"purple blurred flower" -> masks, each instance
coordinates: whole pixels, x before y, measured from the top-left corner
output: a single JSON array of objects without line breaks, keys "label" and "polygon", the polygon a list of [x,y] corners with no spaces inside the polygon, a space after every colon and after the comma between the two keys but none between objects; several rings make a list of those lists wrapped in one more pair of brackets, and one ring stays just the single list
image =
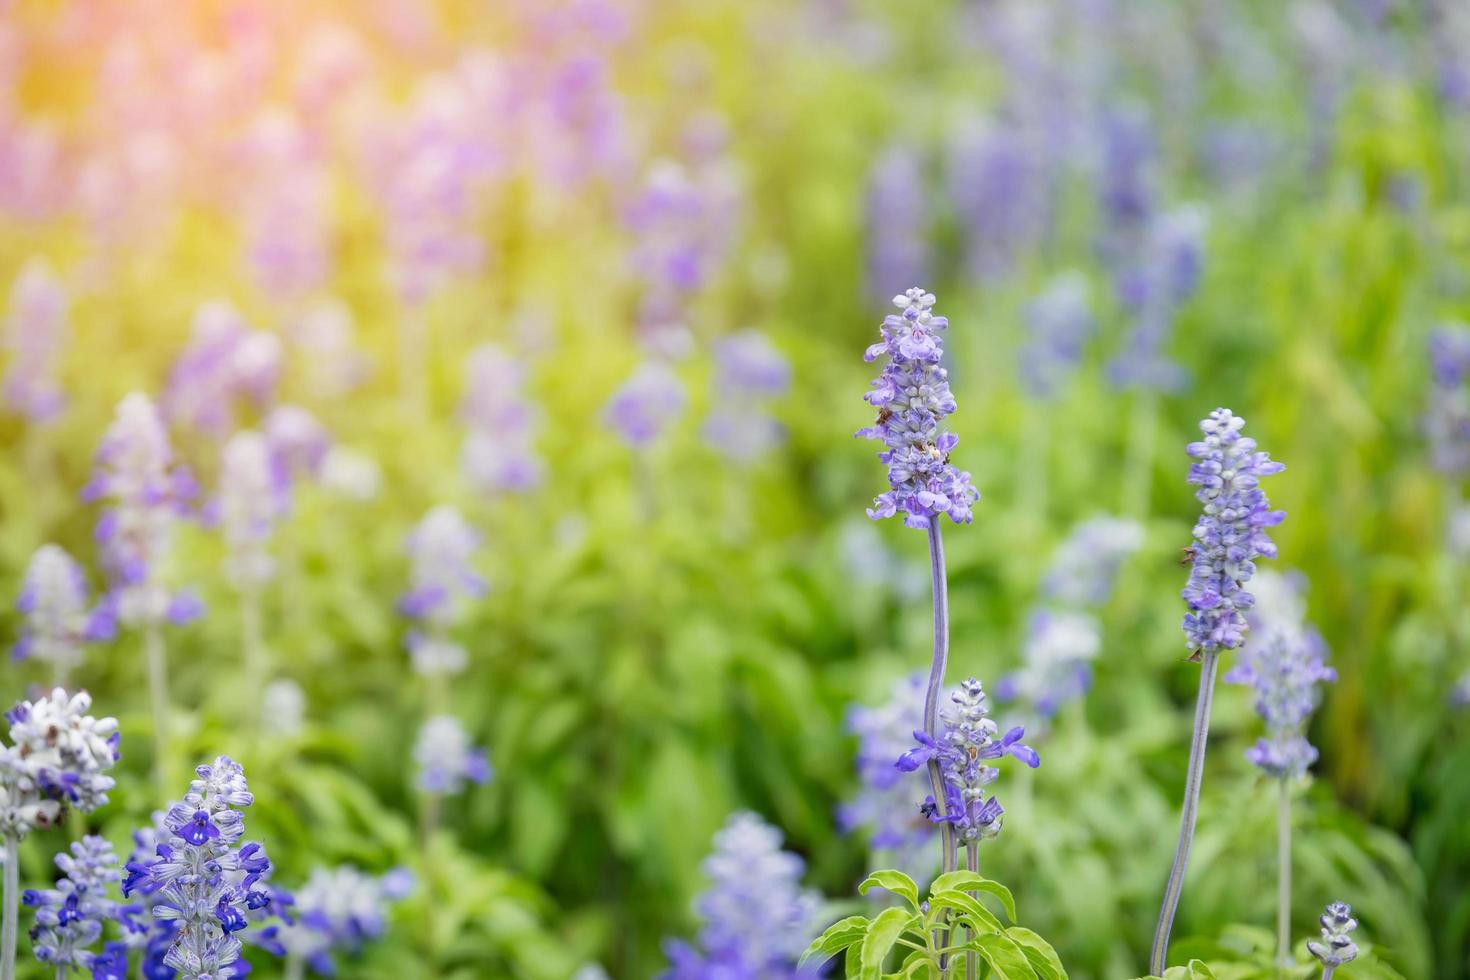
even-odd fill
[{"label": "purple blurred flower", "polygon": [[481,535],[466,522],[456,509],[448,505],[439,505],[429,511],[409,536],[407,545],[411,559],[410,590],[399,599],[398,609],[404,615],[420,622],[421,628],[410,632],[406,641],[412,656],[415,670],[425,675],[458,673],[464,669],[467,657],[464,648],[449,638],[449,631],[466,617],[469,601],[483,596],[487,587],[485,579],[475,571],[472,562],[481,541]]},{"label": "purple blurred flower", "polygon": [[465,789],[467,783],[485,784],[494,774],[484,751],[473,746],[461,723],[451,716],[439,715],[428,719],[421,728],[414,749],[414,758],[419,768],[418,782],[421,788],[431,794],[456,794]]},{"label": "purple blurred flower", "polygon": [[604,410],[604,420],[631,448],[640,449],[648,448],[682,412],[686,402],[684,387],[672,370],[661,361],[646,361],[637,368],[633,374],[610,398]]},{"label": "purple blurred flower", "polygon": [[120,622],[129,625],[178,619],[182,609],[163,581],[163,567],[171,549],[174,525],[198,490],[187,469],[176,464],[167,433],[154,404],[142,393],[132,393],[121,402],[97,452],[93,477],[82,495],[86,501],[108,500],[95,531],[101,549],[103,566],[111,584],[110,597]]},{"label": "purple blurred flower", "polygon": [[1107,601],[1114,587],[1117,571],[1123,560],[1143,545],[1143,529],[1136,521],[1105,516],[1091,519],[1078,525],[1053,555],[1050,567],[1043,583],[1043,593],[1048,599],[1070,606],[1102,605]]},{"label": "purple blurred flower", "polygon": [[1084,346],[1095,330],[1096,322],[1090,307],[1087,280],[1080,272],[1070,271],[1054,276],[1042,292],[1026,306],[1025,315],[1029,339],[1021,350],[1020,373],[1028,392],[1037,399],[1050,399],[1058,394],[1081,359]]},{"label": "purple blurred flower", "polygon": [[1182,622],[1189,648],[1198,657],[1200,653],[1240,647],[1248,627],[1246,615],[1255,598],[1245,587],[1255,573],[1255,558],[1276,556],[1276,548],[1267,531],[1285,518],[1284,511],[1272,511],[1259,479],[1282,471],[1284,466],[1258,450],[1254,439],[1240,435],[1244,420],[1221,407],[1199,424],[1205,439],[1189,444],[1187,452],[1195,461],[1189,470],[1189,482],[1199,488],[1195,493],[1204,510],[1192,533],[1195,540],[1190,579],[1182,594],[1189,609]]},{"label": "purple blurred flower", "polygon": [[789,363],[764,335],[754,330],[745,330],[721,339],[714,344],[716,367],[713,407],[704,425],[704,434],[708,442],[732,460],[743,463],[752,461],[778,445],[784,437],[784,428],[765,412],[766,402],[786,392],[790,382],[791,371]]},{"label": "purple blurred flower", "polygon": [[930,273],[930,251],[928,237],[928,203],[921,156],[905,142],[893,142],[878,156],[869,175],[866,200],[867,290],[877,298],[887,297],[906,283],[925,281]]},{"label": "purple blurred flower", "polygon": [[161,404],[167,419],[220,439],[234,428],[238,403],[243,400],[261,409],[272,400],[282,369],[282,351],[279,339],[271,333],[252,330],[234,308],[221,300],[202,304],[194,318],[190,343],[174,364]]},{"label": "purple blurred flower", "polygon": [[24,618],[20,637],[12,650],[16,659],[37,659],[52,664],[56,677],[64,677],[82,661],[82,643],[110,639],[115,631],[111,608],[106,602],[93,609],[88,608],[88,588],[82,568],[65,550],[53,544],[40,546],[29,562],[15,606]]},{"label": "purple blurred flower", "polygon": [[67,314],[68,298],[64,287],[45,260],[33,258],[26,262],[12,285],[6,322],[5,345],[10,358],[3,381],[4,400],[10,407],[35,422],[45,422],[54,418],[65,407],[64,395],[55,377],[56,366],[68,340]]},{"label": "purple blurred flower", "polygon": [[880,411],[875,425],[859,430],[857,435],[883,441],[886,448],[877,456],[887,466],[890,490],[878,496],[868,514],[873,519],[892,517],[902,509],[906,526],[927,530],[932,519],[946,513],[957,524],[971,521],[971,507],[980,495],[970,484],[970,476],[948,463],[959,438],[940,429],[943,420],[956,409],[942,361],[942,334],[948,325],[947,318],[932,315],[935,297],[916,287],[893,299],[901,313],[887,316],[881,328],[883,340],[869,347],[864,358],[870,362],[885,354],[890,359],[864,399]]},{"label": "purple blurred flower", "polygon": [[220,471],[219,518],[227,549],[226,574],[236,586],[248,590],[259,586],[270,580],[275,568],[269,547],[274,528],[284,509],[283,488],[275,475],[269,443],[260,433],[245,430],[232,436],[224,447]]},{"label": "purple blurred flower", "polygon": [[279,492],[285,500],[288,488],[301,478],[314,479],[321,475],[322,468],[332,447],[332,435],[307,409],[292,405],[279,405],[270,412],[263,423],[264,435],[270,454],[273,475]]},{"label": "purple blurred flower", "polygon": [[1027,132],[1017,124],[1000,120],[981,120],[958,130],[951,143],[946,174],[950,195],[967,237],[969,262],[974,275],[987,280],[1003,275],[1042,243],[1050,220],[1049,181],[1045,158]]},{"label": "purple blurred flower", "polygon": [[1302,777],[1319,755],[1303,735],[1303,728],[1320,701],[1319,683],[1336,681],[1336,672],[1324,664],[1325,644],[1319,634],[1305,623],[1300,583],[1277,573],[1263,572],[1254,579],[1257,599],[1249,615],[1252,630],[1235,667],[1225,674],[1224,681],[1253,687],[1256,709],[1266,723],[1267,735],[1247,752],[1247,758],[1270,775],[1282,779]]},{"label": "purple blurred flower", "polygon": [[799,857],[781,849],[781,832],[751,812],[739,812],[715,835],[713,852],[701,865],[710,887],[697,899],[695,909],[702,923],[698,950],[682,942],[668,941],[664,948],[672,963],[662,980],[713,980],[717,977],[786,978],[815,976],[815,970],[798,971],[794,963],[818,929],[819,893],[800,888],[804,865]]},{"label": "purple blurred flower", "polygon": [[1202,275],[1207,213],[1198,205],[1186,204],[1162,213],[1151,222],[1142,250],[1142,265],[1126,270],[1120,283],[1120,298],[1135,318],[1121,354],[1107,365],[1112,383],[1123,388],[1143,387],[1168,391],[1179,388],[1186,378],[1182,368],[1165,357],[1163,350],[1168,341],[1179,308],[1195,293]]},{"label": "purple blurred flower", "polygon": [[543,466],[533,447],[537,410],[525,392],[527,371],[525,364],[497,346],[486,343],[472,351],[466,360],[466,387],[460,410],[467,432],[461,451],[461,466],[472,485],[485,492],[533,490],[543,479]]}]

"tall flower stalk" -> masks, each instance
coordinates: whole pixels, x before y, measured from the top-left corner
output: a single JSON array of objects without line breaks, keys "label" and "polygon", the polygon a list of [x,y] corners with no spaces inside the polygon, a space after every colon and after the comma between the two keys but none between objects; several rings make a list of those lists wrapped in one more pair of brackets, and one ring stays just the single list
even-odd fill
[{"label": "tall flower stalk", "polygon": [[219,506],[222,531],[228,551],[225,571],[239,593],[243,651],[247,694],[244,700],[252,712],[260,701],[269,667],[262,634],[262,594],[275,573],[275,563],[270,551],[270,540],[281,511],[287,484],[274,473],[271,448],[263,434],[247,430],[232,436],[225,446],[222,457]]},{"label": "tall flower stalk", "polygon": [[[887,466],[890,489],[878,496],[867,514],[875,520],[903,513],[906,526],[928,531],[933,611],[933,647],[924,708],[924,734],[932,743],[938,735],[938,704],[949,652],[948,594],[943,544],[938,517],[947,514],[956,524],[972,521],[972,504],[979,498],[968,474],[953,467],[948,459],[959,438],[941,429],[942,420],[957,409],[941,361],[943,354],[942,335],[948,324],[947,318],[932,314],[935,296],[917,287],[893,298],[899,313],[887,315],[881,328],[882,340],[866,349],[865,360],[870,362],[886,354],[888,361],[864,398],[879,412],[875,425],[859,430],[858,435],[882,441],[885,447],[877,456]],[[957,863],[954,828],[947,822],[941,825],[943,871],[953,871]],[[945,782],[937,756],[928,760],[933,800],[946,800]]]},{"label": "tall flower stalk", "polygon": [[1336,680],[1336,672],[1324,664],[1325,647],[1319,634],[1305,624],[1299,583],[1266,571],[1259,578],[1259,598],[1249,618],[1253,628],[1252,638],[1243,649],[1241,662],[1224,676],[1227,683],[1247,684],[1255,690],[1255,708],[1265,721],[1268,733],[1245,754],[1249,760],[1278,782],[1278,962],[1284,967],[1290,967],[1291,856],[1291,784],[1303,778],[1319,753],[1303,735],[1303,727],[1320,700],[1319,683]]},{"label": "tall flower stalk", "polygon": [[1161,975],[1165,969],[1169,938],[1181,894],[1195,828],[1214,688],[1220,652],[1241,646],[1249,626],[1245,613],[1254,605],[1254,595],[1245,589],[1255,572],[1254,559],[1277,555],[1266,529],[1283,521],[1285,512],[1271,510],[1259,478],[1280,472],[1284,467],[1256,449],[1255,440],[1240,434],[1245,421],[1221,407],[1199,424],[1205,439],[1189,444],[1186,451],[1195,461],[1188,473],[1204,512],[1195,526],[1191,575],[1182,595],[1189,609],[1182,622],[1192,660],[1202,662],[1178,841],[1153,940],[1150,961],[1151,973]]},{"label": "tall flower stalk", "polygon": [[185,592],[171,593],[162,574],[171,548],[175,523],[196,491],[193,479],[185,468],[176,465],[167,432],[151,399],[135,392],[122,400],[97,452],[95,474],[83,494],[85,501],[104,499],[108,502],[95,531],[111,587],[108,600],[120,624],[141,628],[144,639],[154,731],[154,776],[167,789],[168,712],[167,667],[162,630],[164,622],[184,623],[198,616],[203,609],[197,599]]}]

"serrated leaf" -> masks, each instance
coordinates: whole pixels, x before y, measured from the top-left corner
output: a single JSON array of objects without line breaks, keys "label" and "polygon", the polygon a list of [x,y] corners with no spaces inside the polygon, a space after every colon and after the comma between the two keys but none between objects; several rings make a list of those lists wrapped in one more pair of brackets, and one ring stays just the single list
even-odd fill
[{"label": "serrated leaf", "polygon": [[868,928],[869,920],[866,916],[853,915],[834,923],[815,939],[800,956],[798,965],[804,965],[810,957],[821,956],[822,962],[860,940]]},{"label": "serrated leaf", "polygon": [[1013,896],[1008,888],[975,872],[967,871],[956,871],[943,874],[936,878],[931,886],[931,892],[951,890],[966,892],[980,891],[994,895],[1001,901],[1011,922],[1017,921],[1016,907]]},{"label": "serrated leaf", "polygon": [[859,895],[865,895],[873,887],[880,887],[902,897],[917,911],[919,900],[917,887],[911,878],[902,872],[894,870],[880,870],[872,873],[858,886]]},{"label": "serrated leaf", "polygon": [[884,960],[896,941],[917,917],[911,912],[897,908],[888,908],[879,913],[870,923],[861,945],[860,974],[861,980],[880,980]]},{"label": "serrated leaf", "polygon": [[1017,926],[1006,930],[1005,934],[1020,947],[1040,980],[1068,980],[1067,974],[1054,948],[1043,938],[1032,930]]},{"label": "serrated leaf", "polygon": [[965,892],[947,890],[933,893],[930,898],[931,906],[954,909],[970,920],[970,924],[978,930],[983,929],[993,932],[1001,932],[1004,928],[998,918],[981,904],[979,900]]},{"label": "serrated leaf", "polygon": [[1018,944],[1002,933],[993,933],[978,936],[966,945],[975,949],[990,966],[992,980],[1035,980],[1036,975],[1026,954]]}]

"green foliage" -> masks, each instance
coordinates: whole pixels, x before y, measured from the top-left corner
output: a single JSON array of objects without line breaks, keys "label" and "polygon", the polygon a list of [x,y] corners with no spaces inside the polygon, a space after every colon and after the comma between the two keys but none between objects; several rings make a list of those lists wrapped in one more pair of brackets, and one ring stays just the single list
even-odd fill
[{"label": "green foliage", "polygon": [[1054,948],[1035,932],[1015,925],[1007,926],[979,900],[979,893],[996,897],[1010,922],[1015,921],[1015,903],[1007,887],[968,870],[953,872],[935,878],[927,898],[921,902],[916,884],[904,873],[893,870],[874,871],[859,887],[862,894],[876,884],[903,900],[904,907],[886,907],[873,916],[850,916],[829,926],[802,954],[802,963],[819,963],[845,953],[848,975],[870,980],[886,978],[940,978],[944,966],[971,957],[978,967],[979,980],[1066,980],[1067,974]]}]

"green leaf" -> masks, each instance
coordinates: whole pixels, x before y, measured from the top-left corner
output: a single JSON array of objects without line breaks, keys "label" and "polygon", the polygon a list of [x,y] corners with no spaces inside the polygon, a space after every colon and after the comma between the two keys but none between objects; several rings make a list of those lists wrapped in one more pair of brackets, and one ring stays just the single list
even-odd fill
[{"label": "green leaf", "polygon": [[1005,934],[1020,947],[1040,980],[1068,980],[1067,974],[1054,948],[1044,939],[1032,930],[1017,926],[1006,930]]},{"label": "green leaf", "polygon": [[916,918],[913,913],[897,908],[888,908],[879,913],[869,925],[861,945],[860,966],[860,980],[880,980],[884,960],[896,941]]},{"label": "green leaf", "polygon": [[820,956],[823,961],[859,941],[868,929],[869,921],[866,916],[855,915],[840,920],[829,927],[807,947],[800,957],[798,965],[803,965],[811,957]]},{"label": "green leaf", "polygon": [[1217,980],[1216,975],[1207,964],[1200,960],[1194,958],[1185,966],[1170,967],[1165,971],[1163,980]]},{"label": "green leaf", "polygon": [[873,887],[881,887],[904,898],[916,911],[919,905],[919,899],[917,887],[911,878],[902,872],[894,870],[881,870],[871,873],[858,887],[859,894],[864,895]]},{"label": "green leaf", "polygon": [[943,874],[936,878],[931,886],[931,892],[951,890],[967,892],[981,891],[994,895],[1000,900],[1006,911],[1010,921],[1015,922],[1017,917],[1013,895],[1007,887],[971,871],[957,871]]},{"label": "green leaf", "polygon": [[947,890],[934,893],[930,898],[931,906],[939,908],[951,908],[956,910],[978,931],[1001,932],[1004,928],[998,918],[980,903],[979,900],[965,892]]},{"label": "green leaf", "polygon": [[1015,941],[1000,933],[978,935],[970,944],[990,966],[992,980],[1035,980],[1036,974],[1027,955]]}]

